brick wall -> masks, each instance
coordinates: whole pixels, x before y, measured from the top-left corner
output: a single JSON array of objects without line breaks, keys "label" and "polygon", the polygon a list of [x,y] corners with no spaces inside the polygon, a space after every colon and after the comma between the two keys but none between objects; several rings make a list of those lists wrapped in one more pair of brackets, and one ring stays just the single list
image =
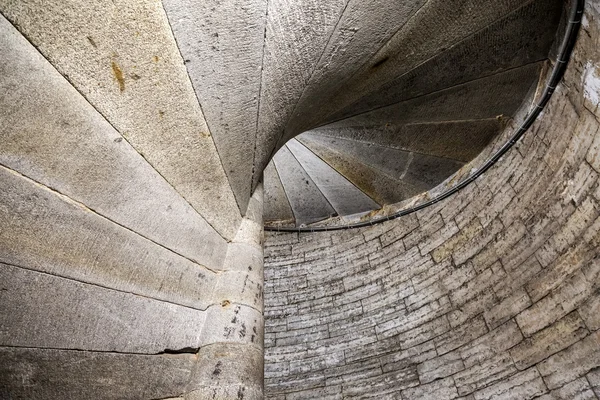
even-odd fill
[{"label": "brick wall", "polygon": [[268,398],[280,400],[362,398],[393,399],[600,399],[600,106],[600,1],[588,1],[582,31],[565,78],[540,118],[522,140],[497,165],[476,182],[449,199],[423,211],[366,229],[319,233],[267,235],[265,253],[265,285],[266,325],[265,388]]}]

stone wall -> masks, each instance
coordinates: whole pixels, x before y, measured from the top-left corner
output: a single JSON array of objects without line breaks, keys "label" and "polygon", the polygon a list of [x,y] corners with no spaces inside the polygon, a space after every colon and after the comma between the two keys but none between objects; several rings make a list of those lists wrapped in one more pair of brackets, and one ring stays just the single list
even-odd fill
[{"label": "stone wall", "polygon": [[600,2],[588,0],[579,39],[564,80],[531,130],[498,164],[470,186],[441,203],[411,215],[369,228],[321,233],[269,233],[266,238],[265,257],[266,332],[265,337],[265,388],[269,400],[362,398],[393,399],[459,399],[472,400],[503,399],[600,399],[600,84]]}]

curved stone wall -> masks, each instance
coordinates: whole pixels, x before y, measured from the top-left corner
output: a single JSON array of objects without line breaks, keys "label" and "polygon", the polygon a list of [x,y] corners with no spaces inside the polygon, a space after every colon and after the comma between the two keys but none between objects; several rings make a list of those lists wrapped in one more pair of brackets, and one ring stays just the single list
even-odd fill
[{"label": "curved stone wall", "polygon": [[542,115],[525,137],[493,168],[472,185],[438,205],[400,219],[366,229],[306,234],[270,233],[266,237],[265,262],[266,335],[265,388],[268,398],[278,400],[364,398],[391,399],[600,399],[600,51],[600,2],[587,1],[582,29],[565,78]]}]

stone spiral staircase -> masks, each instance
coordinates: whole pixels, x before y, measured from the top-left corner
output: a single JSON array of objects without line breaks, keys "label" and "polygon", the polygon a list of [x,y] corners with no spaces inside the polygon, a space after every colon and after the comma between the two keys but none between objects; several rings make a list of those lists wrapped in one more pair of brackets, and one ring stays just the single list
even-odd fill
[{"label": "stone spiral staircase", "polygon": [[564,3],[553,0],[542,0],[489,2],[425,0],[410,2],[312,1],[261,1],[216,3],[209,13],[198,13],[198,0],[165,1],[165,10],[237,202],[243,213],[250,195],[265,172],[265,219],[267,226],[299,226],[350,215],[363,214],[406,199],[435,187],[479,154],[504,127],[536,85],[544,65],[551,52]]},{"label": "stone spiral staircase", "polygon": [[[410,19],[396,23],[400,28],[376,51],[362,51],[360,59],[344,63],[335,58],[341,51],[351,52],[355,42],[367,28],[354,19],[355,29],[347,43],[333,33],[284,128],[275,150],[279,149],[265,170],[265,224],[270,228],[343,223],[345,217],[369,219],[375,210],[405,200],[434,188],[474,159],[503,130],[518,111],[525,108],[534,96],[547,60],[556,49],[552,47],[562,7],[558,1],[537,0],[517,3],[505,2],[481,5],[463,3],[461,7],[433,1],[419,3],[418,11]],[[466,21],[474,24],[456,37],[455,25]],[[343,17],[336,30],[349,29]],[[439,27],[432,29],[435,19],[441,17]],[[334,75],[333,68],[336,62],[342,63]]]},{"label": "stone spiral staircase", "polygon": [[566,3],[559,0],[154,0],[0,0],[0,283],[0,398],[53,399],[259,399],[263,397],[264,328],[264,227],[328,224],[352,215],[368,219],[373,212],[432,189],[469,165],[534,98],[564,29]]}]

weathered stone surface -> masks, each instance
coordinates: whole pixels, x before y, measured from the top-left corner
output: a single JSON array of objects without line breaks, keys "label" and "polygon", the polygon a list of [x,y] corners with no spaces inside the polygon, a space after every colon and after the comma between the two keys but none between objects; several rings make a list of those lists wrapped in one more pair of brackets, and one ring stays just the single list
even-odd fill
[{"label": "weathered stone surface", "polygon": [[364,193],[298,141],[293,139],[286,144],[286,146],[294,156],[334,209],[338,215],[349,215],[377,209],[380,206],[376,203]]},{"label": "weathered stone surface", "polygon": [[257,400],[263,399],[263,392],[260,390],[242,385],[236,384],[232,385],[213,387],[203,387],[188,393],[184,397],[185,400],[194,400],[217,399],[234,399]]},{"label": "weathered stone surface", "polygon": [[374,143],[351,140],[338,137],[319,136],[316,130],[298,136],[298,140],[307,143],[312,143],[316,142],[329,147],[374,169],[379,170],[391,177],[404,181],[418,189],[424,191],[441,182],[453,172],[459,169],[464,164],[454,160],[405,151],[378,145]]},{"label": "weathered stone surface", "polygon": [[313,223],[327,218],[336,215],[335,211],[304,169],[298,162],[292,153],[287,147],[283,147],[274,157],[274,162],[281,179],[291,205],[295,218],[297,226]]},{"label": "weathered stone surface", "polygon": [[[342,75],[328,83],[316,81],[314,89],[326,99],[322,104],[327,106],[316,109],[310,102],[309,90],[299,104],[295,120],[289,124],[297,132],[310,127],[327,115],[363,97],[370,91],[374,91],[395,78],[400,77],[432,58],[443,53],[445,49],[451,48],[478,31],[483,31],[486,37],[493,39],[494,35],[484,28],[508,15],[524,4],[510,1],[483,7],[464,2],[460,7],[441,2],[428,2],[395,33],[393,37],[372,56],[367,63],[356,65],[351,75]],[[541,8],[549,4],[560,10],[556,2],[543,0],[536,5]],[[499,34],[497,39],[501,42],[507,40]],[[464,20],[469,20],[469,24],[460,24]],[[436,32],[436,35],[431,35],[426,32]],[[553,39],[550,34],[547,40]],[[446,80],[451,79],[447,75]]]},{"label": "weathered stone surface", "polygon": [[413,388],[402,391],[402,396],[409,399],[440,400],[450,400],[458,398],[458,394],[452,378],[448,378],[439,380]]},{"label": "weathered stone surface", "polygon": [[136,2],[108,2],[97,0],[83,4],[75,0],[63,1],[26,1],[3,0],[0,4],[0,10],[38,49],[119,132],[219,233],[229,240],[234,234],[240,221],[240,214],[236,201],[195,95],[165,13],[160,2],[148,0]]},{"label": "weathered stone surface", "polygon": [[[377,121],[400,123],[426,122],[469,119],[482,119],[495,117],[502,115],[509,117],[515,114],[529,90],[528,85],[522,82],[534,82],[538,77],[542,63],[534,63],[523,66],[450,87],[440,91],[400,102],[365,112],[350,109],[331,116],[330,120],[339,121],[328,125],[337,127],[352,126],[361,123],[367,126],[372,125]],[[357,105],[362,108],[369,107],[368,99],[363,99]],[[406,91],[391,91],[389,93],[406,98]],[[380,104],[384,104],[392,99],[379,99],[375,100]]]},{"label": "weathered stone surface", "polygon": [[522,400],[532,399],[546,392],[547,391],[542,378],[536,369],[532,368],[515,375],[506,380],[474,393],[475,400],[504,399],[508,400],[517,398]]},{"label": "weathered stone surface", "polygon": [[337,127],[324,126],[310,131],[320,135],[354,139],[358,141],[369,142],[382,146],[434,156],[447,158],[459,162],[469,162],[481,152],[502,129],[502,120],[495,118],[484,119],[418,123],[411,123],[402,125],[391,123],[366,127],[361,124],[351,126]]},{"label": "weathered stone surface", "polygon": [[600,368],[596,368],[588,373],[586,376],[587,379],[590,384],[592,389],[596,395],[596,396],[600,396]]},{"label": "weathered stone surface", "polygon": [[588,381],[584,378],[580,378],[565,385],[561,388],[553,391],[551,393],[552,398],[556,399],[565,400],[569,399],[576,400],[596,400],[597,398],[592,390]]},{"label": "weathered stone surface", "polygon": [[549,327],[535,334],[530,338],[525,339],[524,341],[511,349],[510,353],[517,367],[522,370],[531,366],[547,358],[553,354],[584,338],[589,333],[579,315],[575,311]]},{"label": "weathered stone surface", "polygon": [[[266,297],[278,297],[267,309],[266,376],[266,393],[268,398],[297,393],[299,398],[313,397],[412,398],[515,399],[589,398],[599,385],[596,370],[600,366],[596,311],[600,265],[598,258],[598,177],[589,160],[599,120],[581,107],[581,74],[590,48],[578,46],[566,85],[560,86],[544,112],[516,150],[512,150],[466,190],[414,215],[351,232],[328,232],[316,234],[267,234],[265,268],[267,276]],[[406,381],[412,386],[401,389],[384,380],[387,372],[415,369],[418,380]],[[343,384],[349,380],[366,384],[368,388],[345,393]],[[393,168],[400,171],[406,161],[399,158]]]},{"label": "weathered stone surface", "polygon": [[581,316],[585,322],[586,326],[592,331],[600,329],[600,293],[597,291],[594,295],[590,296],[591,298],[579,308],[579,312]]},{"label": "weathered stone surface", "polygon": [[422,385],[428,383],[440,378],[444,378],[464,369],[464,364],[458,352],[453,352],[445,354],[444,356],[426,361],[418,366],[417,369]]},{"label": "weathered stone surface", "polygon": [[240,209],[244,214],[253,190],[252,183],[253,173],[259,174],[262,170],[255,170],[253,155],[255,151],[257,124],[267,7],[267,0],[260,0],[223,2],[216,0],[205,1],[191,0],[180,1],[166,0],[163,4],[200,104]]},{"label": "weathered stone surface", "polygon": [[200,347],[202,330],[208,313],[127,293],[120,292],[3,264],[0,264],[2,288],[0,292],[0,327],[0,343],[10,346],[109,351],[152,354],[164,351]]},{"label": "weathered stone surface", "polygon": [[389,175],[380,169],[363,163],[357,158],[345,152],[336,150],[336,146],[332,146],[327,139],[323,140],[322,138],[315,135],[308,136],[304,134],[300,139],[300,141],[326,162],[379,204],[391,204],[413,196],[425,190],[423,186],[419,187],[407,182],[402,182],[393,176]]},{"label": "weathered stone surface", "polygon": [[264,218],[267,224],[280,223],[285,224],[294,222],[294,216],[290,204],[278,173],[273,162],[270,162],[267,166],[264,171],[265,203],[265,209]]},{"label": "weathered stone surface", "polygon": [[[102,399],[150,399],[169,398],[184,393],[196,361],[195,356],[186,354],[176,355],[143,355],[47,349],[0,347],[0,397],[4,399],[79,399],[83,400]],[[15,382],[22,382],[22,385],[15,385]]]},{"label": "weathered stone surface", "polygon": [[531,301],[525,290],[520,290],[514,292],[500,303],[484,313],[485,320],[490,327],[494,328],[498,326],[517,315],[520,312],[531,305]]},{"label": "weathered stone surface", "polygon": [[528,336],[551,324],[584,302],[585,299],[593,293],[594,288],[598,283],[586,279],[582,272],[578,271],[570,279],[563,281],[561,285],[554,291],[518,315],[516,319],[524,334]]},{"label": "weathered stone surface", "polygon": [[[484,28],[454,43],[416,67],[391,79],[380,76],[383,86],[365,87],[368,94],[354,97],[358,100],[344,114],[354,113],[416,97],[467,82],[475,81],[483,77],[494,76],[500,71],[534,63],[546,58],[553,40],[553,30],[561,11],[561,3],[543,0],[518,4],[521,8],[509,14],[504,18],[499,18]],[[522,90],[526,90],[534,83],[537,77],[530,75],[521,78]],[[386,67],[393,69],[393,64]]]},{"label": "weathered stone surface", "polygon": [[213,302],[212,292],[217,276],[215,272],[192,262],[94,213],[82,206],[5,168],[0,166],[0,182],[4,190],[0,192],[0,218],[3,222],[0,232],[0,262],[48,273],[92,284],[200,309],[204,309]]},{"label": "weathered stone surface", "polygon": [[585,374],[596,367],[600,366],[600,331],[596,331],[585,338],[562,351],[550,357],[538,365],[538,368],[549,388],[554,389],[576,378]]},{"label": "weathered stone surface", "polygon": [[261,312],[253,308],[243,305],[222,303],[221,305],[211,307],[207,310],[206,319],[201,335],[201,346],[205,346],[210,344],[225,343],[243,344],[261,350],[263,349],[264,325],[263,316]]},{"label": "weathered stone surface", "polygon": [[244,345],[220,344],[213,344],[202,348],[198,351],[196,366],[187,389],[190,394],[185,397],[192,399],[200,398],[198,393],[218,392],[226,387],[226,392],[231,392],[235,386],[238,386],[238,392],[245,394],[242,398],[246,399],[246,393],[262,393],[263,377],[263,353],[258,349]]},{"label": "weathered stone surface", "polygon": [[[150,297],[186,304],[185,309],[208,307],[204,326],[198,332],[187,317],[183,326],[167,323],[163,328],[176,327],[176,335],[167,337],[150,329],[143,333],[160,337],[156,344],[146,337],[142,344],[152,349],[186,334],[199,336],[197,347],[178,349],[197,354],[209,368],[196,370],[199,386],[170,390],[184,380],[176,375],[164,390],[147,396],[201,398],[260,398],[259,374],[256,356],[266,344],[267,395],[276,398],[390,398],[477,399],[588,396],[594,390],[599,344],[594,306],[600,280],[598,199],[600,194],[590,151],[598,120],[592,115],[590,67],[598,41],[596,0],[588,8],[585,27],[564,84],[559,87],[544,113],[524,141],[484,174],[471,189],[408,218],[354,231],[274,235],[266,253],[267,331],[263,339],[260,291],[262,229],[260,188],[250,201],[246,217],[232,233],[222,272],[206,270],[205,282],[199,283],[198,265],[116,224],[3,166],[0,210],[1,256],[23,261],[20,265],[95,283],[74,283],[144,302],[155,302]],[[548,22],[562,5],[560,1],[540,0],[525,3],[508,0],[494,5],[432,1],[407,5],[412,11],[384,16],[391,23],[407,20],[392,31],[386,31],[387,22],[368,28],[369,20],[360,21],[361,32],[352,32],[355,22],[342,14],[339,24],[352,46],[367,43],[369,28],[380,33],[373,47],[389,59],[367,58],[368,63],[347,64],[349,74],[323,83],[312,81],[310,90],[325,96],[306,97],[297,111],[323,105],[310,102],[317,97],[326,103],[310,116],[295,115],[294,129],[349,103],[369,85],[378,89],[395,78],[390,70],[411,79],[410,72],[442,53],[457,54],[473,48],[459,45],[478,38],[490,45],[486,51],[470,53],[481,61],[472,66],[497,66],[489,53],[504,50],[488,26],[507,22],[506,14],[529,11]],[[256,89],[262,28],[252,22],[264,17],[255,3],[214,3],[216,10],[233,8],[236,18],[216,21],[230,36],[253,36],[246,59],[237,60],[225,53],[226,68],[219,69],[218,38],[214,35],[198,45],[217,57],[207,60],[195,55],[217,77],[239,61],[242,75],[255,77],[246,83],[233,78],[223,83],[240,91],[217,99],[211,105],[218,121],[221,112],[246,112],[235,121],[251,141],[258,100],[246,95]],[[102,319],[80,323],[85,339],[100,342],[117,329]],[[132,311],[149,319],[157,318],[150,307],[129,307],[124,300],[107,314],[117,317]],[[216,383],[213,374],[221,358],[240,374],[238,381],[232,372]],[[507,24],[517,43],[539,43],[545,36],[529,36]],[[115,75],[112,88],[124,97],[129,89],[128,75]],[[200,7],[192,11],[204,22],[217,17]],[[53,288],[68,296],[70,290],[51,285],[43,296],[57,298]],[[380,17],[402,4],[396,2],[373,12]],[[344,63],[344,57],[323,58],[319,65]],[[348,10],[373,7],[354,0],[346,5]],[[475,71],[453,67],[456,80]],[[25,292],[27,285],[41,285],[40,280],[31,279],[14,290]],[[59,329],[73,331],[74,320],[67,319]],[[178,22],[189,25],[191,14],[182,13]],[[487,145],[484,156],[502,143],[498,140]],[[46,310],[40,305],[30,314],[37,319]],[[193,27],[211,36],[211,25]],[[100,294],[82,299],[82,305],[100,298]],[[440,35],[425,43],[425,32]],[[120,346],[135,346],[119,336]],[[483,155],[462,173],[486,159]],[[98,325],[101,335],[88,334]],[[253,290],[245,292],[246,282],[252,282]],[[335,29],[330,43],[338,43]],[[190,374],[186,366],[176,373]],[[126,32],[136,30],[124,22]],[[168,312],[165,321],[178,315]],[[245,176],[257,173],[245,168]],[[249,30],[230,29],[242,25]],[[243,155],[253,154],[246,146]]]},{"label": "weathered stone surface", "polygon": [[[317,64],[322,58],[333,33],[338,31],[337,27],[348,0],[336,0],[324,2],[317,0],[290,1],[286,0],[270,0],[268,4],[260,98],[257,128],[257,143],[255,159],[257,172],[262,170],[275,150],[296,105],[307,85]],[[258,180],[258,174],[254,174],[254,180]]]},{"label": "weathered stone surface", "polygon": [[0,22],[0,29],[3,33],[0,48],[4,56],[0,62],[0,90],[4,93],[0,100],[1,119],[0,138],[3,144],[0,156],[0,163],[91,208],[96,212],[158,243],[211,268],[220,268],[227,243],[131,146],[54,68],[18,31],[2,18]]}]

